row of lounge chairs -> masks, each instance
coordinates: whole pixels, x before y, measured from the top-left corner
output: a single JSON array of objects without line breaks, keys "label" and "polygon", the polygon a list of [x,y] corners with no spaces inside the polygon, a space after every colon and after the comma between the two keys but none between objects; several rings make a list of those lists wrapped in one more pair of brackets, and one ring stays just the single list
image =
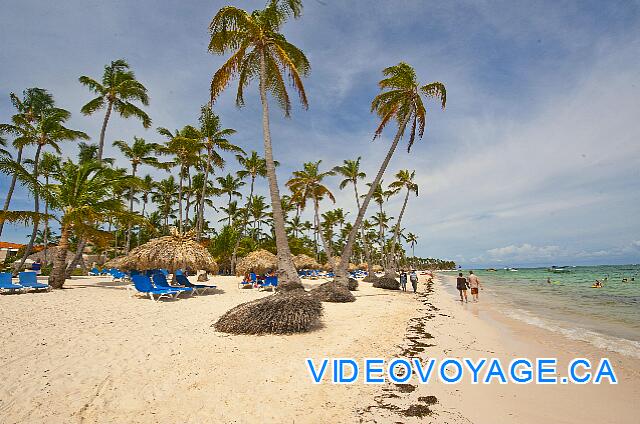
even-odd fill
[{"label": "row of lounge chairs", "polygon": [[39,291],[43,290],[48,291],[52,288],[47,284],[39,283],[37,280],[37,276],[36,272],[30,271],[23,272],[20,272],[18,276],[18,283],[12,283],[12,274],[8,272],[0,273],[0,292],[9,293],[24,293],[28,291]]},{"label": "row of lounge chairs", "polygon": [[132,287],[138,292],[149,296],[152,300],[157,301],[162,297],[166,297],[176,299],[182,293],[194,294],[198,295],[203,294],[208,290],[215,290],[218,286],[212,285],[192,284],[183,273],[176,273],[176,281],[179,286],[171,286],[167,280],[165,273],[158,271],[151,275],[139,273],[135,273],[131,275]]},{"label": "row of lounge chairs", "polygon": [[[301,278],[317,279],[320,278],[334,278],[335,274],[331,271],[327,272],[319,270],[302,270],[298,272],[298,273]],[[369,274],[365,271],[359,270],[357,271],[350,272],[351,277],[356,278],[363,278]]]},{"label": "row of lounge chairs", "polygon": [[275,289],[278,284],[278,276],[268,276],[264,277],[264,279],[259,281],[257,275],[253,272],[249,274],[250,278],[250,282],[243,281],[239,283],[239,287],[257,286],[260,289]]}]

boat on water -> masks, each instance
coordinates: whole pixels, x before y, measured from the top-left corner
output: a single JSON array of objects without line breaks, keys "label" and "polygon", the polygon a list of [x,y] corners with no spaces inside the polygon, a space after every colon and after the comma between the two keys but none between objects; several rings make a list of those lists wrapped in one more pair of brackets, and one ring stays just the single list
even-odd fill
[{"label": "boat on water", "polygon": [[567,267],[563,267],[553,266],[550,268],[548,268],[548,271],[556,273],[560,273],[571,272],[571,269]]},{"label": "boat on water", "polygon": [[491,272],[496,272],[496,269],[492,268],[488,268],[488,269],[485,270]]}]

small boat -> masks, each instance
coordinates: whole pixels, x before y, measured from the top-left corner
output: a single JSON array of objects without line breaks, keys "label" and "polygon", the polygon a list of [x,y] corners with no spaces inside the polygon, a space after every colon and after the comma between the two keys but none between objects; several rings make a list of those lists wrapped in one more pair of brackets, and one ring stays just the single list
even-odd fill
[{"label": "small boat", "polygon": [[561,267],[553,266],[550,268],[548,268],[548,271],[556,273],[572,272],[571,271],[570,269],[566,267]]},{"label": "small boat", "polygon": [[488,268],[490,269],[486,269],[486,271],[492,272],[496,272],[496,269],[492,268]]}]

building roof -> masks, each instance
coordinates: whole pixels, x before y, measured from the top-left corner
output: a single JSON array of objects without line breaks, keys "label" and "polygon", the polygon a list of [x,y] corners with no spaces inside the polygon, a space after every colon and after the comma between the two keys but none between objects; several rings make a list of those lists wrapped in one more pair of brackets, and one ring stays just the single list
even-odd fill
[{"label": "building roof", "polygon": [[18,249],[26,246],[25,244],[21,244],[8,242],[4,242],[0,241],[0,249]]}]

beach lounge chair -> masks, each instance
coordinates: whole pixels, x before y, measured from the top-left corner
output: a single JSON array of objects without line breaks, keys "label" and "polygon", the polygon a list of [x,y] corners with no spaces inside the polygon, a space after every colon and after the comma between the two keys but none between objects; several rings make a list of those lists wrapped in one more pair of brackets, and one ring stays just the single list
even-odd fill
[{"label": "beach lounge chair", "polygon": [[162,289],[168,289],[175,290],[179,292],[187,292],[193,295],[194,289],[190,287],[181,287],[171,286],[168,282],[166,278],[162,273],[158,272],[153,275],[153,283],[157,288]]},{"label": "beach lounge chair", "polygon": [[21,285],[17,285],[12,283],[12,274],[8,272],[0,273],[0,292],[8,291],[10,293],[23,292],[27,289]]},{"label": "beach lounge chair", "polygon": [[88,273],[88,275],[93,276],[97,276],[101,275],[100,271],[97,267],[93,267]]},{"label": "beach lounge chair", "polygon": [[260,285],[260,289],[275,289],[277,286],[278,282],[277,277],[273,276],[267,276],[265,279],[264,283]]},{"label": "beach lounge chair", "polygon": [[38,283],[37,280],[37,276],[36,272],[31,272],[28,271],[24,272],[19,272],[19,284],[24,287],[31,289],[38,290],[44,290],[48,291],[52,289],[48,284]]},{"label": "beach lounge chair", "polygon": [[205,291],[209,289],[213,290],[218,287],[215,285],[210,285],[194,284],[190,282],[186,276],[182,275],[177,275],[176,278],[177,283],[187,288],[192,288],[197,295],[207,292]]},{"label": "beach lounge chair", "polygon": [[[153,286],[149,277],[145,275],[139,275],[139,274],[132,277],[133,284],[136,290],[141,293],[146,294],[153,300],[156,301],[163,297],[176,298],[180,291],[178,290],[163,288],[158,288]],[[158,297],[154,299],[154,295],[157,295]]]},{"label": "beach lounge chair", "polygon": [[124,280],[127,276],[128,275],[123,272],[115,269],[111,269],[110,272],[113,281],[120,280],[120,281],[124,281]]}]

